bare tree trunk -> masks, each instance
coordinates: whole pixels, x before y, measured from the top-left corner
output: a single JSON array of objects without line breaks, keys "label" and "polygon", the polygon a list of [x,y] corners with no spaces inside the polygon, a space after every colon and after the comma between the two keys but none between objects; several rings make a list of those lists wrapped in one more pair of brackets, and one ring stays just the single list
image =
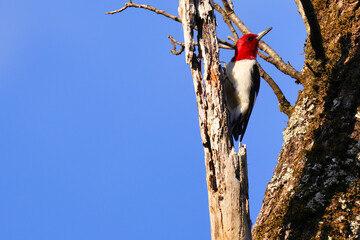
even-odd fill
[{"label": "bare tree trunk", "polygon": [[[190,66],[193,78],[199,115],[199,122],[201,134],[205,155],[206,172],[208,189],[209,206],[212,240],[230,239],[229,240],[251,239],[251,225],[249,213],[248,196],[247,169],[246,166],[246,147],[240,148],[240,155],[234,151],[233,144],[228,132],[228,123],[227,112],[223,95],[223,84],[224,76],[219,61],[219,52],[218,43],[216,35],[216,27],[215,18],[210,0],[179,0],[179,14],[182,20],[184,32],[186,61]],[[195,48],[195,42],[193,38],[193,29],[197,29],[198,55],[194,52]],[[203,60],[203,77],[201,69],[201,57]]]},{"label": "bare tree trunk", "polygon": [[253,239],[360,239],[360,153],[360,50],[359,46],[360,38],[360,2],[356,0],[343,1],[339,0],[328,1],[318,0],[296,0],[300,13],[303,17],[308,35],[305,66],[303,70],[302,82],[304,89],[300,94],[285,131],[283,146],[273,178],[267,187],[262,207],[253,230]]}]

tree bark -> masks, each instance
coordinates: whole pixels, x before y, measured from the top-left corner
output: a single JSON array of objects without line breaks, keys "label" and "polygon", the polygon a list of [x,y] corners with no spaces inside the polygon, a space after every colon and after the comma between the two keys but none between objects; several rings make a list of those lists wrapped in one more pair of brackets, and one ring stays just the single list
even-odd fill
[{"label": "tree bark", "polygon": [[[246,165],[246,146],[240,147],[239,154],[234,151],[232,139],[228,131],[228,119],[223,90],[224,75],[219,60],[219,49],[216,34],[216,23],[211,0],[179,0],[179,14],[182,20],[184,32],[186,62],[190,65],[194,84],[199,115],[199,122],[202,141],[204,147],[207,178],[211,233],[212,240],[220,240],[225,239],[234,240],[251,239],[251,225],[249,213],[248,196],[247,170]],[[197,44],[198,56],[195,52],[194,29],[197,29]],[[202,64],[203,66],[203,77],[202,74]],[[202,58],[203,64],[200,63]]]},{"label": "tree bark", "polygon": [[294,109],[291,114],[287,127],[284,132],[284,142],[273,177],[267,186],[262,208],[253,229],[253,239],[360,239],[360,130],[360,12],[358,0],[334,0],[330,1],[316,0],[295,0],[305,23],[308,34],[305,53],[306,57],[302,80],[304,88],[300,93]]}]

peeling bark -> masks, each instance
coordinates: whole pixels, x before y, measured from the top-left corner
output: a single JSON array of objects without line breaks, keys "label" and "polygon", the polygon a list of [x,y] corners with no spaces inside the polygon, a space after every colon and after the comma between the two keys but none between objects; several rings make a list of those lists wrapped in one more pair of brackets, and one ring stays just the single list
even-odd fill
[{"label": "peeling bark", "polygon": [[[216,22],[211,1],[189,0],[180,0],[179,5],[179,13],[183,23],[186,57],[186,61],[190,64],[196,96],[199,116],[199,122],[202,141],[204,147],[209,206],[211,230],[211,235],[213,240],[229,239],[230,240],[251,239],[251,225],[249,213],[247,173],[246,162],[246,146],[240,147],[240,154],[234,151],[232,139],[229,134],[228,129],[228,119],[223,90],[224,75],[219,60],[219,53],[218,42],[216,36]],[[198,57],[194,51],[195,47],[193,30],[195,26],[198,31],[197,37]],[[203,65],[203,77],[201,69]],[[203,64],[200,63],[203,58]]]}]

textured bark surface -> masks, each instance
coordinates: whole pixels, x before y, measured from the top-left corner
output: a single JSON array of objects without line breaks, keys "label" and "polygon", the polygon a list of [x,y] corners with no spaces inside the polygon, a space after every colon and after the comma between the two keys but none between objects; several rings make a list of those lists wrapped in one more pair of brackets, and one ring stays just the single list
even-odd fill
[{"label": "textured bark surface", "polygon": [[[190,64],[195,90],[198,109],[200,130],[205,154],[205,160],[207,176],[209,207],[211,228],[211,235],[213,240],[229,239],[234,240],[251,239],[251,224],[249,215],[246,158],[246,147],[240,148],[239,154],[234,151],[233,144],[228,132],[228,123],[227,112],[223,95],[223,87],[224,75],[219,62],[219,53],[218,42],[216,36],[216,22],[211,1],[207,0],[202,1],[198,0],[179,0],[179,14],[182,20],[184,32],[186,62]],[[194,39],[194,29],[197,28],[197,40],[198,44],[195,48]],[[198,54],[193,51],[197,48]]]},{"label": "textured bark surface", "polygon": [[[360,2],[356,0],[333,0],[329,1],[317,0],[310,1],[296,0],[297,5],[301,4],[305,10],[301,7],[299,11],[303,16],[308,34],[319,35],[311,29],[311,21],[318,21],[321,34],[320,43],[323,47],[325,58],[321,54],[320,46],[314,46],[314,40],[308,36],[306,51],[306,64],[304,65],[302,81],[304,89],[299,95],[297,102],[284,133],[283,149],[280,153],[277,166],[273,177],[267,187],[262,208],[253,229],[253,239],[360,239],[360,153],[360,50],[359,46],[360,38]],[[316,18],[306,19],[306,14],[312,14],[308,7],[312,8]]]}]

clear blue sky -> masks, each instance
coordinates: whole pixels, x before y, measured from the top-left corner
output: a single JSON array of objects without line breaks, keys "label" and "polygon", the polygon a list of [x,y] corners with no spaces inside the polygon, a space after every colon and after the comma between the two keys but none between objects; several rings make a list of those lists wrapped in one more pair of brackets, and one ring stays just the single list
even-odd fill
[{"label": "clear blue sky", "polygon": [[[154,239],[159,240],[210,239],[206,181],[203,151],[199,131],[195,97],[189,67],[184,62],[184,55],[175,56],[170,53],[171,45],[167,38],[169,34],[182,41],[182,29],[180,24],[145,10],[133,9],[111,16],[103,13],[123,7],[125,1],[43,0],[0,0],[0,230],[1,240],[120,240]],[[254,223],[260,209],[266,185],[271,178],[282,143],[282,133],[287,120],[284,114],[279,112],[276,97],[262,79],[259,96],[244,139],[248,152],[251,218]],[[293,1],[234,1],[237,13],[255,34],[271,26],[273,30],[263,39],[297,69],[301,70],[304,57],[302,51],[305,39],[305,30]],[[290,101],[294,104],[299,88],[292,79],[278,72],[273,66],[260,61],[268,72],[281,87]],[[153,5],[176,15],[178,1],[137,1]],[[228,50],[221,50],[221,60],[227,62],[234,54]],[[219,24],[219,36],[225,40],[229,32]]]}]

